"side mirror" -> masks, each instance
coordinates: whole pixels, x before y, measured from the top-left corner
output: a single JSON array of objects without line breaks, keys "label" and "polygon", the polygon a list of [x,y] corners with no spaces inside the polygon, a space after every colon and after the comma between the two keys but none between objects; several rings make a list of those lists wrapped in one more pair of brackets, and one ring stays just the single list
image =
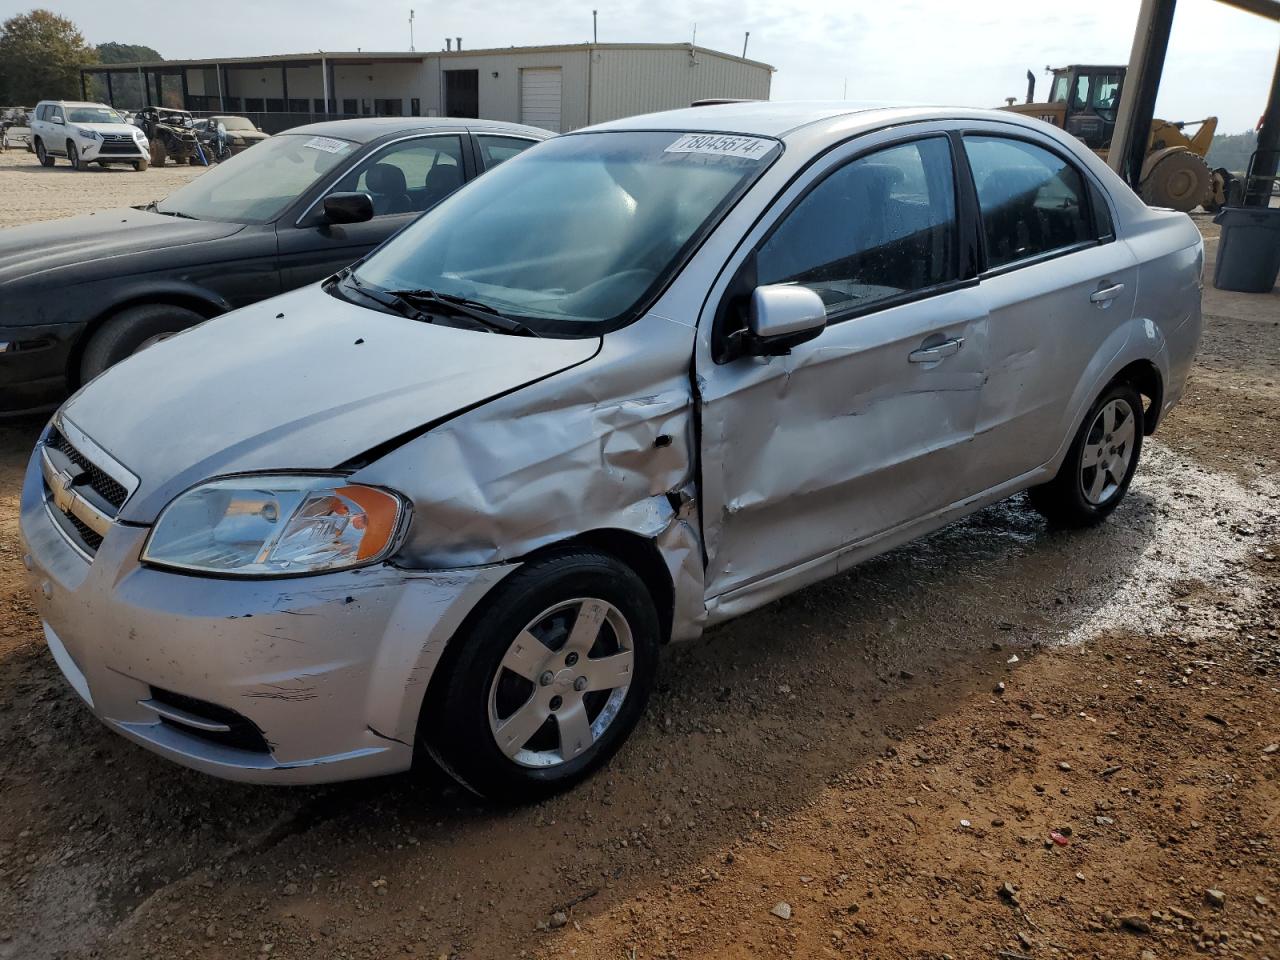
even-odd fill
[{"label": "side mirror", "polygon": [[808,287],[792,284],[776,284],[756,287],[752,293],[747,319],[746,341],[743,352],[759,356],[774,356],[785,355],[794,347],[819,336],[826,327],[826,309],[821,297]]},{"label": "side mirror", "polygon": [[63,117],[55,115],[51,118],[53,123],[60,125],[64,125],[65,122]]},{"label": "side mirror", "polygon": [[326,222],[335,224],[364,222],[372,219],[374,215],[373,202],[369,194],[360,192],[338,192],[330,194],[323,199],[323,211]]}]

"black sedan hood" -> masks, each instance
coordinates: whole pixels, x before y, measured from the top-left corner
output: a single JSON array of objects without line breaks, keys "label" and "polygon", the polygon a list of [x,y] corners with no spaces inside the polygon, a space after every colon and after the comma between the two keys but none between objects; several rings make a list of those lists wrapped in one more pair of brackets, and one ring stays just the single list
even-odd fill
[{"label": "black sedan hood", "polygon": [[[110,262],[119,258],[177,246],[218,240],[244,229],[242,224],[188,219],[129,208],[123,208],[0,230],[0,287],[19,281],[39,278],[37,282],[49,282],[54,279],[45,275],[64,266],[102,262],[105,271],[113,272],[118,265]],[[77,279],[88,279],[83,273]]]}]

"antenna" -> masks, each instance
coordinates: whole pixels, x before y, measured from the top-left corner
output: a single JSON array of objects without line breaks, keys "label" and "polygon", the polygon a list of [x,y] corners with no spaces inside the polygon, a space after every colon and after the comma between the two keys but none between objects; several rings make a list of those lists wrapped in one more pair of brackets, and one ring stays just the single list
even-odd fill
[{"label": "antenna", "polygon": [[414,42],[414,11],[411,7],[409,14],[410,51],[415,51]]},{"label": "antenna", "polygon": [[598,11],[594,9],[592,10],[593,24],[593,44],[598,43],[598,24],[597,17]]},{"label": "antenna", "polygon": [[742,58],[745,59],[746,57],[748,43],[750,35],[750,31],[746,31],[744,35],[744,42],[743,47]]}]

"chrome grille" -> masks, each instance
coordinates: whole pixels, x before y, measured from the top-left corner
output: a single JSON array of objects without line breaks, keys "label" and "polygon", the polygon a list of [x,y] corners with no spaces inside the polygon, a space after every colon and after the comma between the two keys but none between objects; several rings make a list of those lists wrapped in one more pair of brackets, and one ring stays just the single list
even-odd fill
[{"label": "chrome grille", "polygon": [[139,483],[134,476],[70,423],[58,419],[36,449],[43,477],[46,509],[69,543],[89,560],[95,555],[121,508]]},{"label": "chrome grille", "polygon": [[100,468],[92,463],[78,450],[77,450],[55,426],[51,431],[47,444],[50,448],[62,451],[72,462],[87,474],[88,485],[118,511],[129,494],[125,487]]}]

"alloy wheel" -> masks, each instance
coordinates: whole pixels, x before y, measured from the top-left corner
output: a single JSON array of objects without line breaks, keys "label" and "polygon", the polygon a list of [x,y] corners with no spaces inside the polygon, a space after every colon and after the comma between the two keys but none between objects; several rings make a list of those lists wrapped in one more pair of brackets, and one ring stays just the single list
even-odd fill
[{"label": "alloy wheel", "polygon": [[573,760],[592,746],[615,721],[628,693],[635,667],[634,643],[630,625],[619,609],[602,599],[582,598],[562,602],[540,613],[511,642],[491,682],[488,707],[490,729],[498,748],[510,759],[523,767],[548,768]]},{"label": "alloy wheel", "polygon": [[1117,494],[1127,475],[1134,456],[1134,444],[1137,426],[1136,413],[1127,401],[1115,398],[1103,406],[1098,412],[1086,436],[1081,455],[1080,481],[1082,493],[1088,502],[1096,506],[1105,503]]}]

